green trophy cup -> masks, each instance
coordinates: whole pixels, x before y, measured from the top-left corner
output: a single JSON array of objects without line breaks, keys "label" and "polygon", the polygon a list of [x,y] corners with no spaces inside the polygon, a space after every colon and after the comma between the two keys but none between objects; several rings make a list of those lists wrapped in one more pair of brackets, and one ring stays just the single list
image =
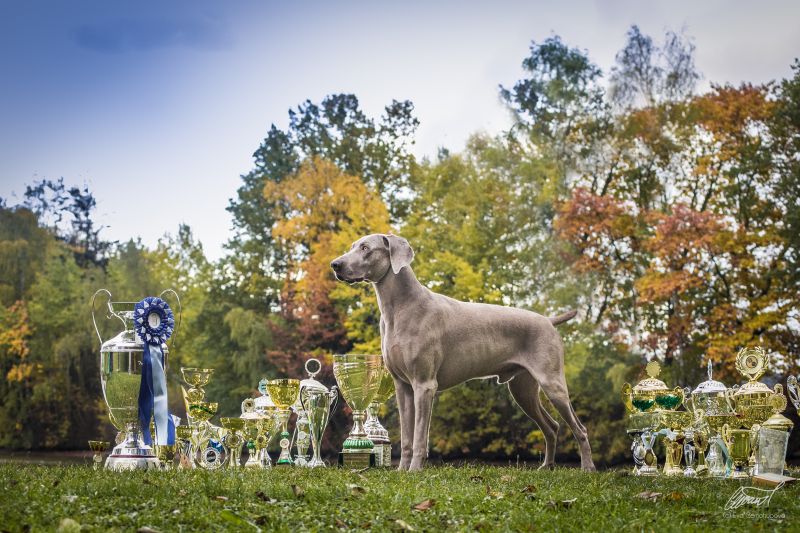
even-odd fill
[{"label": "green trophy cup", "polygon": [[383,368],[382,356],[373,354],[340,354],[334,356],[333,371],[342,395],[353,412],[353,427],[348,437],[343,444],[343,449],[339,457],[339,464],[349,468],[363,468],[375,465],[375,457],[373,453],[373,443],[369,438],[364,426],[365,414],[368,407],[375,397],[380,387],[381,375]]},{"label": "green trophy cup", "polygon": [[290,435],[287,427],[292,405],[296,403],[299,397],[300,381],[296,379],[275,379],[267,382],[267,389],[272,400],[275,404],[278,411],[278,415],[282,430],[280,436],[281,452],[275,466],[289,466],[293,465],[290,453]]}]

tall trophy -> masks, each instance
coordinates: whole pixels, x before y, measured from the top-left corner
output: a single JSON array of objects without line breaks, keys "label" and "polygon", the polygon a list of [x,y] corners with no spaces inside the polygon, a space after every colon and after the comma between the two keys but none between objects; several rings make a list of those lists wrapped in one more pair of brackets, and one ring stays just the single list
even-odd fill
[{"label": "tall trophy", "polygon": [[381,423],[378,417],[378,410],[381,404],[385,403],[393,396],[395,391],[393,378],[384,365],[378,390],[373,401],[369,404],[365,426],[369,439],[373,441],[376,466],[381,467],[391,467],[391,444],[389,438],[388,432]]},{"label": "tall trophy", "polygon": [[261,418],[255,410],[255,401],[251,398],[246,398],[241,405],[241,419],[245,421],[243,431],[245,438],[245,443],[248,450],[248,458],[244,465],[245,468],[260,468],[261,464],[259,458],[260,452],[257,448],[257,442],[260,431],[260,426],[259,422]]},{"label": "tall trophy", "polygon": [[[731,395],[732,391],[721,382],[712,379],[713,369],[710,358],[707,364],[707,380],[699,384],[695,389],[690,391],[687,386],[686,405],[694,414],[696,420],[704,424],[705,431],[697,434],[701,437],[696,443],[705,444],[709,449],[708,458],[703,458],[702,450],[706,446],[700,446],[698,453],[698,464],[701,459],[706,466],[706,473],[713,477],[726,477],[728,472],[726,455],[724,457],[724,442],[720,437],[721,431],[725,424],[734,425],[736,421],[736,415],[733,409]],[[699,467],[698,474],[705,473]]]},{"label": "tall trophy", "polygon": [[[100,378],[105,401],[109,409],[110,417],[118,431],[124,434],[124,439],[114,447],[105,464],[106,468],[113,470],[125,470],[158,468],[159,463],[150,442],[167,445],[175,444],[174,423],[168,414],[165,370],[169,349],[166,342],[173,334],[180,322],[180,300],[172,289],[163,291],[158,298],[149,297],[137,302],[114,302],[109,291],[100,288],[93,296],[91,302],[92,319],[100,344]],[[97,324],[95,301],[100,293],[106,295],[107,319],[118,319],[123,329],[111,339],[104,342]],[[162,298],[170,292],[178,302],[178,325],[168,304]],[[155,440],[151,442],[150,425],[151,418],[155,421],[156,431]]]},{"label": "tall trophy", "polygon": [[308,418],[313,456],[306,466],[312,468],[326,466],[321,457],[321,449],[322,437],[328,423],[332,411],[338,398],[338,391],[336,385],[330,389],[315,379],[321,368],[321,363],[316,359],[310,359],[304,364],[309,377],[301,382],[300,391],[300,402]]},{"label": "tall trophy", "polygon": [[212,470],[222,467],[227,461],[228,453],[221,441],[223,434],[222,429],[211,424],[210,420],[216,415],[219,403],[206,401],[203,387],[207,385],[215,370],[206,368],[182,367],[181,373],[184,380],[191,388],[182,387],[183,394],[188,420],[192,429],[190,443],[187,450],[193,454],[193,461],[195,465],[208,470]]},{"label": "tall trophy", "polygon": [[259,380],[258,389],[262,396],[255,397],[255,410],[260,418],[258,423],[259,431],[256,440],[256,452],[262,468],[270,468],[272,465],[268,450],[269,443],[271,442],[278,424],[278,409],[269,394],[267,387],[268,379]]},{"label": "tall trophy", "polygon": [[798,379],[794,376],[789,376],[787,379],[787,393],[790,400],[794,406],[797,412],[800,413],[800,388],[798,385]]},{"label": "tall trophy", "polygon": [[373,443],[369,438],[364,427],[365,412],[369,405],[374,399],[379,389],[383,367],[382,355],[372,354],[339,354],[334,356],[333,372],[342,395],[352,410],[353,418],[353,428],[343,445],[343,449],[339,456],[339,464],[349,468],[363,468],[375,465],[375,457],[373,453]]},{"label": "tall trophy", "polygon": [[299,393],[299,388],[300,382],[296,379],[275,379],[267,381],[267,387],[270,397],[277,407],[281,428],[280,440],[281,452],[276,464],[279,466],[289,466],[293,465],[290,453],[290,448],[291,442],[289,438],[288,427],[288,422],[291,412],[291,407],[296,403]]}]

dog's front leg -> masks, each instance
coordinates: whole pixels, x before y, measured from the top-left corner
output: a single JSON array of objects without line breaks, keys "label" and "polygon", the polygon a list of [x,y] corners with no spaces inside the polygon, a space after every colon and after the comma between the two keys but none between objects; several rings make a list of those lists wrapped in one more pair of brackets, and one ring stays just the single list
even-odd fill
[{"label": "dog's front leg", "polygon": [[415,407],[414,406],[414,393],[412,387],[406,383],[396,380],[395,381],[396,396],[400,420],[401,438],[401,457],[399,470],[408,470],[412,460],[414,433]]},{"label": "dog's front leg", "polygon": [[415,414],[414,423],[415,427],[413,443],[413,457],[410,465],[409,470],[413,471],[422,470],[424,463],[427,458],[428,448],[429,428],[434,397],[437,389],[437,383],[434,381],[426,381],[413,384]]}]

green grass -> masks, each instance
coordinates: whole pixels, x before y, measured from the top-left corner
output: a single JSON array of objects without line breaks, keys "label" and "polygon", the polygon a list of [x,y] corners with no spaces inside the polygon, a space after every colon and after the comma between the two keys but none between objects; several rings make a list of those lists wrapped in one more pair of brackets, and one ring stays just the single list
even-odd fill
[{"label": "green grass", "polygon": [[[431,467],[420,473],[374,470],[359,473],[337,469],[274,469],[267,471],[190,471],[114,473],[85,466],[37,466],[9,463],[0,465],[0,530],[17,531],[61,530],[102,531],[134,531],[145,526],[160,531],[289,531],[353,529],[434,531],[438,530],[533,531],[672,531],[725,529],[800,529],[800,485],[785,486],[775,494],[768,509],[743,507],[727,515],[723,506],[740,483],[725,480],[633,477],[621,470],[587,474],[571,467],[542,472],[526,468],[485,466]],[[428,499],[436,500],[428,510],[412,510],[413,506]],[[636,496],[646,490],[663,494],[652,501]]]}]

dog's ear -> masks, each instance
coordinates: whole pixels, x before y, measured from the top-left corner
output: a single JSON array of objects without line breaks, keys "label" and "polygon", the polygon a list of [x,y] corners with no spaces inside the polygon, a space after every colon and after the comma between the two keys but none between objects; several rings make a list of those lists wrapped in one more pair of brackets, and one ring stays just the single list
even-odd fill
[{"label": "dog's ear", "polygon": [[414,257],[414,252],[406,239],[393,235],[383,235],[383,240],[389,251],[391,267],[395,275],[398,274],[403,267],[410,265]]}]

